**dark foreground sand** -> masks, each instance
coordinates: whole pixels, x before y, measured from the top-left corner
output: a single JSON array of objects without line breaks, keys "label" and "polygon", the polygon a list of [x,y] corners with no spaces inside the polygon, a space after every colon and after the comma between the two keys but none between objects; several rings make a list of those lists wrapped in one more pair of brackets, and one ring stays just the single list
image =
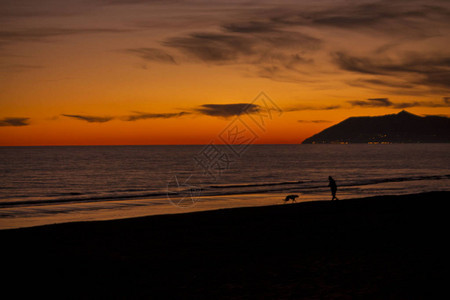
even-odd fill
[{"label": "dark foreground sand", "polygon": [[313,202],[264,207],[228,209],[215,211],[120,220],[62,224],[24,229],[0,231],[2,258],[2,295],[10,293],[17,297],[29,294],[63,299],[74,298],[218,299],[222,298],[245,299],[334,299],[429,299],[447,297],[446,282],[449,272],[444,264],[447,260],[448,218],[447,204],[450,192],[436,192],[424,194],[403,196],[390,196],[332,202]]}]

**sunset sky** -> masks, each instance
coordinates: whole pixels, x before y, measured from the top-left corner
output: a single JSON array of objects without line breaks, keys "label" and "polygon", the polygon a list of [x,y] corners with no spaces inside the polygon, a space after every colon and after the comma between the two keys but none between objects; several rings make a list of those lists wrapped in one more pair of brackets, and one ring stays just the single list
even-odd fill
[{"label": "sunset sky", "polygon": [[[420,115],[450,115],[450,1],[313,1],[145,0],[1,0],[0,5],[0,145],[108,145],[205,144],[214,139],[233,119],[239,111],[263,92],[283,111],[274,116],[258,134],[257,143],[299,143],[306,138],[350,116],[391,114],[404,110]],[[263,108],[255,101],[248,113],[257,115]]]}]

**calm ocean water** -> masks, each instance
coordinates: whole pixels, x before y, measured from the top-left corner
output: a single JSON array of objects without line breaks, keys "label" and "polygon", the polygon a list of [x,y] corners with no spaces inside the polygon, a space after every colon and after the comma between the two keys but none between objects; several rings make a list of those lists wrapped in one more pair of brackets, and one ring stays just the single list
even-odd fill
[{"label": "calm ocean water", "polygon": [[421,144],[355,145],[251,145],[243,152],[238,155],[226,146],[93,146],[67,147],[0,147],[0,228],[28,226],[27,219],[37,224],[75,220],[93,219],[108,210],[108,218],[127,217],[123,212],[132,207],[134,212],[130,215],[179,212],[189,210],[225,207],[261,205],[260,199],[267,199],[263,204],[275,204],[275,200],[288,193],[299,193],[302,200],[328,200],[329,194],[327,177],[333,175],[339,187],[338,196],[345,198],[375,195],[412,193],[441,190],[450,190],[450,144]]}]

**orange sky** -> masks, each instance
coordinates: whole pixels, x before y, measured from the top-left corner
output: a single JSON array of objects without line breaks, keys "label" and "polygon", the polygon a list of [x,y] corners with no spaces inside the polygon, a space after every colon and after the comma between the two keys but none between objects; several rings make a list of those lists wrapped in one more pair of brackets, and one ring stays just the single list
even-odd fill
[{"label": "orange sky", "polygon": [[[0,5],[0,145],[111,145],[134,144],[204,144],[215,140],[239,114],[234,105],[252,103],[262,91],[283,111],[266,122],[263,132],[247,124],[258,136],[254,143],[296,143],[350,116],[396,113],[403,109],[419,115],[432,114],[449,115],[450,45],[449,1],[314,1],[286,1],[281,4],[276,1],[217,1],[71,0],[63,1],[4,0]],[[255,101],[251,115],[256,116],[265,110]]]}]

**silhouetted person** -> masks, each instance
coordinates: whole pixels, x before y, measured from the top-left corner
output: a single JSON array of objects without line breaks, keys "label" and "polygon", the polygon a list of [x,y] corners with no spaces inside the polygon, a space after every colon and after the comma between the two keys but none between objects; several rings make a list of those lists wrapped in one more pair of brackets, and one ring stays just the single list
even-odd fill
[{"label": "silhouetted person", "polygon": [[330,176],[328,177],[329,183],[329,185],[328,185],[330,188],[332,196],[332,201],[334,200],[338,200],[337,196],[336,198],[337,186],[335,180]]}]

